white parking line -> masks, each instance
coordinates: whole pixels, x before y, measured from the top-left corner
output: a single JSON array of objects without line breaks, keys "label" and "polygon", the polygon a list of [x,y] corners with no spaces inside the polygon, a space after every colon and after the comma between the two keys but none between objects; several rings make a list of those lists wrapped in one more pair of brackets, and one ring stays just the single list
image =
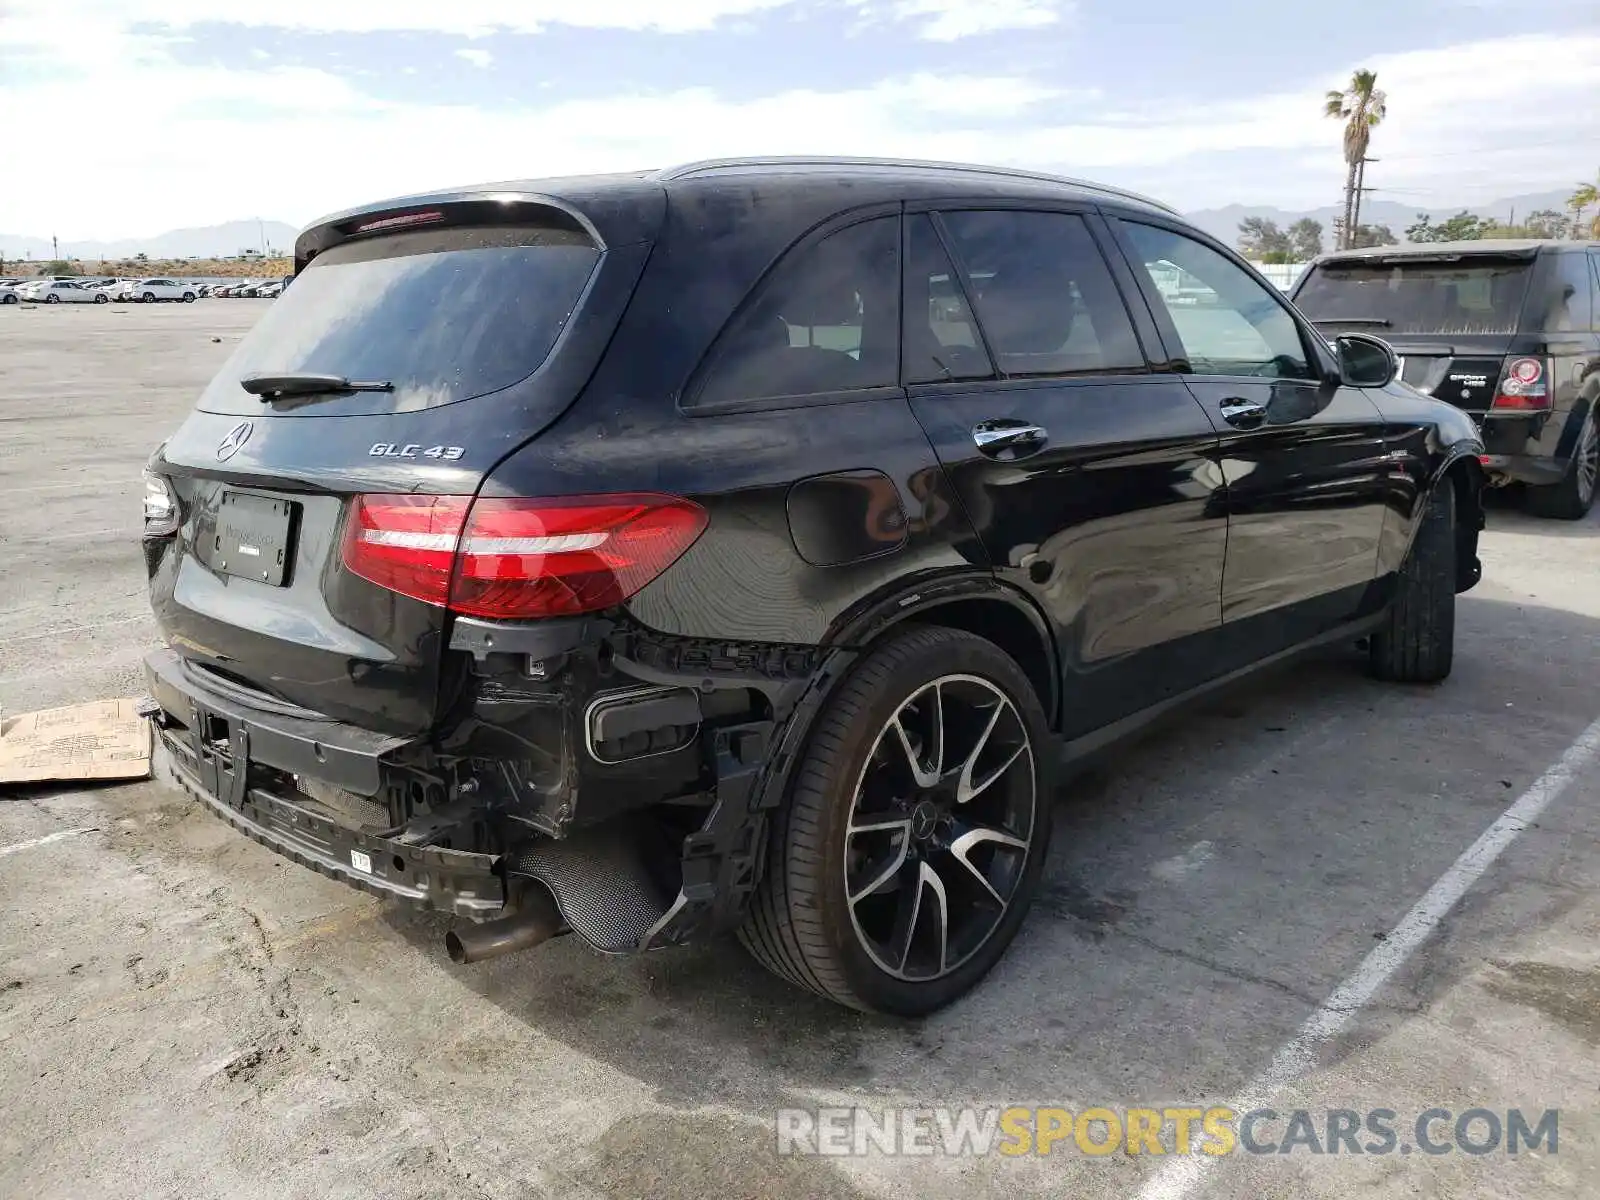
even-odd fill
[{"label": "white parking line", "polygon": [[[1600,753],[1600,722],[1598,718],[1451,866],[1356,969],[1306,1021],[1295,1038],[1278,1050],[1264,1072],[1227,1106],[1240,1113],[1265,1106],[1275,1094],[1314,1068],[1320,1047],[1336,1036],[1425,940],[1476,881]],[[1139,1200],[1182,1200],[1195,1194],[1209,1169],[1222,1160],[1218,1157],[1195,1154],[1170,1160],[1138,1191]]]},{"label": "white parking line", "polygon": [[36,838],[5,846],[0,846],[0,856],[4,856],[51,843],[71,837],[95,831],[95,827],[82,828],[60,831]]}]

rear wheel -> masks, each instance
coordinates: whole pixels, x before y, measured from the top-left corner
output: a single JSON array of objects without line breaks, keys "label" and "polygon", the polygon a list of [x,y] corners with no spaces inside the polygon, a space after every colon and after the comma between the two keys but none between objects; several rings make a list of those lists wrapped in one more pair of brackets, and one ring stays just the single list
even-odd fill
[{"label": "rear wheel", "polygon": [[94,297],[94,302],[98,304],[109,303],[109,298],[103,293],[99,293]]},{"label": "rear wheel", "polygon": [[858,665],[819,718],[772,837],[768,865],[740,938],[757,959],[778,975],[844,1005],[918,1017],[946,1005],[972,988],[995,965],[1014,936],[1032,899],[1047,849],[1050,821],[1048,732],[1042,708],[1021,668],[994,644],[967,632],[927,627],[897,634]]},{"label": "rear wheel", "polygon": [[19,303],[19,298],[13,293],[0,294],[0,303],[9,304]]},{"label": "rear wheel", "polygon": [[141,302],[146,303],[154,303],[156,300],[156,296],[151,292],[144,292],[141,297]]},{"label": "rear wheel", "polygon": [[1395,596],[1381,626],[1369,640],[1370,669],[1378,678],[1400,682],[1436,683],[1449,676],[1453,661],[1456,579],[1455,487],[1447,478],[1435,488],[1405,564],[1398,576]]},{"label": "rear wheel", "polygon": [[1600,429],[1597,425],[1597,416],[1592,406],[1581,428],[1565,477],[1558,484],[1527,489],[1527,508],[1536,515],[1558,519],[1580,520],[1589,513],[1595,501],[1597,481],[1600,477]]},{"label": "rear wheel", "polygon": [[183,302],[188,303],[193,302],[196,298],[194,292],[185,292],[182,297]]},{"label": "rear wheel", "polygon": [[59,303],[61,298],[53,293],[47,293],[44,298],[44,303]]}]

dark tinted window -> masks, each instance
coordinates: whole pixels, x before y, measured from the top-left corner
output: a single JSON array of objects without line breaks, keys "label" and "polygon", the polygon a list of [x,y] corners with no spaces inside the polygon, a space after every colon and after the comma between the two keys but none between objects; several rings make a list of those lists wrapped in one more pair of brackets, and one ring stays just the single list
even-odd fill
[{"label": "dark tinted window", "polygon": [[237,380],[253,372],[337,374],[353,379],[393,381],[395,392],[363,395],[393,411],[425,408],[491,393],[527,377],[544,362],[569,319],[599,258],[599,252],[582,234],[562,229],[473,227],[405,233],[337,245],[315,258],[254,327],[207,392],[223,402],[244,395]]},{"label": "dark tinted window", "polygon": [[944,221],[973,288],[977,316],[1000,371],[1011,376],[1061,375],[1144,369],[1144,359],[1125,308],[1106,265],[1082,218],[1069,214],[1015,211],[966,211],[943,214]]},{"label": "dark tinted window", "polygon": [[1553,254],[1549,301],[1541,330],[1558,332],[1591,330],[1593,317],[1592,281],[1586,254],[1581,251]]},{"label": "dark tinted window", "polygon": [[898,340],[899,220],[886,216],[848,227],[788,254],[757,296],[735,319],[716,350],[708,378],[695,402],[709,404],[863,389],[897,384]]},{"label": "dark tinted window", "polygon": [[1276,289],[1204,243],[1163,228],[1129,222],[1122,225],[1133,247],[1136,262],[1146,273],[1179,336],[1185,356],[1194,374],[1300,379],[1313,378],[1299,326],[1280,300]]},{"label": "dark tinted window", "polygon": [[928,215],[908,217],[908,252],[902,354],[906,383],[988,378],[994,373],[977,333],[968,304],[947,255]]},{"label": "dark tinted window", "polygon": [[1419,259],[1406,261],[1328,263],[1313,268],[1295,297],[1296,306],[1328,333],[1363,328],[1382,336],[1392,333],[1515,333],[1533,264],[1531,260],[1468,257],[1452,261]]}]

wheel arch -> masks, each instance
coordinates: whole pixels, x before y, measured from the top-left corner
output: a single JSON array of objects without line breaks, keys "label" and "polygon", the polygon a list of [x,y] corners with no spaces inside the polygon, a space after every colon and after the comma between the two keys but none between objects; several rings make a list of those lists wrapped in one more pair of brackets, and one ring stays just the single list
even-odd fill
[{"label": "wheel arch", "polygon": [[1052,730],[1059,728],[1060,676],[1057,648],[1044,615],[1027,595],[986,573],[967,572],[900,584],[887,594],[879,594],[840,619],[828,636],[827,645],[864,651],[887,635],[913,624],[939,626],[967,631],[992,642],[1015,660],[1034,687]]},{"label": "wheel arch", "polygon": [[1429,481],[1425,502],[1430,502],[1437,489],[1448,486],[1454,490],[1456,505],[1456,591],[1464,592],[1475,586],[1481,577],[1481,565],[1477,552],[1479,535],[1486,523],[1483,493],[1487,480],[1476,449],[1470,445],[1458,444],[1445,456]]},{"label": "wheel arch", "polygon": [[1600,371],[1589,376],[1568,411],[1557,442],[1556,455],[1558,459],[1570,459],[1576,450],[1583,427],[1600,403]]}]

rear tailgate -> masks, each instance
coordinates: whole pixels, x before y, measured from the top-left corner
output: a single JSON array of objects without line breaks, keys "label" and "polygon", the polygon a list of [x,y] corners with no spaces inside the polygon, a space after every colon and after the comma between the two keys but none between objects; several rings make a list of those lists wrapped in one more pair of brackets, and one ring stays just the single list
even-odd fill
[{"label": "rear tailgate", "polygon": [[[387,733],[412,734],[432,727],[453,686],[445,661],[449,619],[444,607],[398,594],[346,569],[342,546],[356,495],[472,496],[495,463],[553,422],[583,389],[638,278],[649,243],[606,246],[588,224],[551,205],[527,205],[515,221],[482,222],[480,204],[434,206],[424,228],[389,227],[362,237],[359,225],[392,219],[381,212],[301,237],[303,269],[237,350],[151,464],[178,501],[177,533],[147,540],[153,606],[164,635],[196,671],[260,697]],[[259,374],[295,377],[331,375],[393,388],[259,397],[241,384]]]},{"label": "rear tailgate", "polygon": [[1508,354],[1528,352],[1518,345],[1516,332],[1533,273],[1534,252],[1517,250],[1469,254],[1453,250],[1436,254],[1412,251],[1390,255],[1364,255],[1323,260],[1308,270],[1294,291],[1294,302],[1326,336],[1355,331],[1372,333],[1388,341],[1402,361],[1401,378],[1412,387],[1480,416],[1489,409]]},{"label": "rear tailgate", "polygon": [[1489,335],[1474,337],[1427,338],[1414,336],[1398,336],[1388,339],[1400,361],[1401,380],[1420,391],[1480,416],[1489,410],[1507,357],[1512,351],[1513,339],[1508,336]]}]

